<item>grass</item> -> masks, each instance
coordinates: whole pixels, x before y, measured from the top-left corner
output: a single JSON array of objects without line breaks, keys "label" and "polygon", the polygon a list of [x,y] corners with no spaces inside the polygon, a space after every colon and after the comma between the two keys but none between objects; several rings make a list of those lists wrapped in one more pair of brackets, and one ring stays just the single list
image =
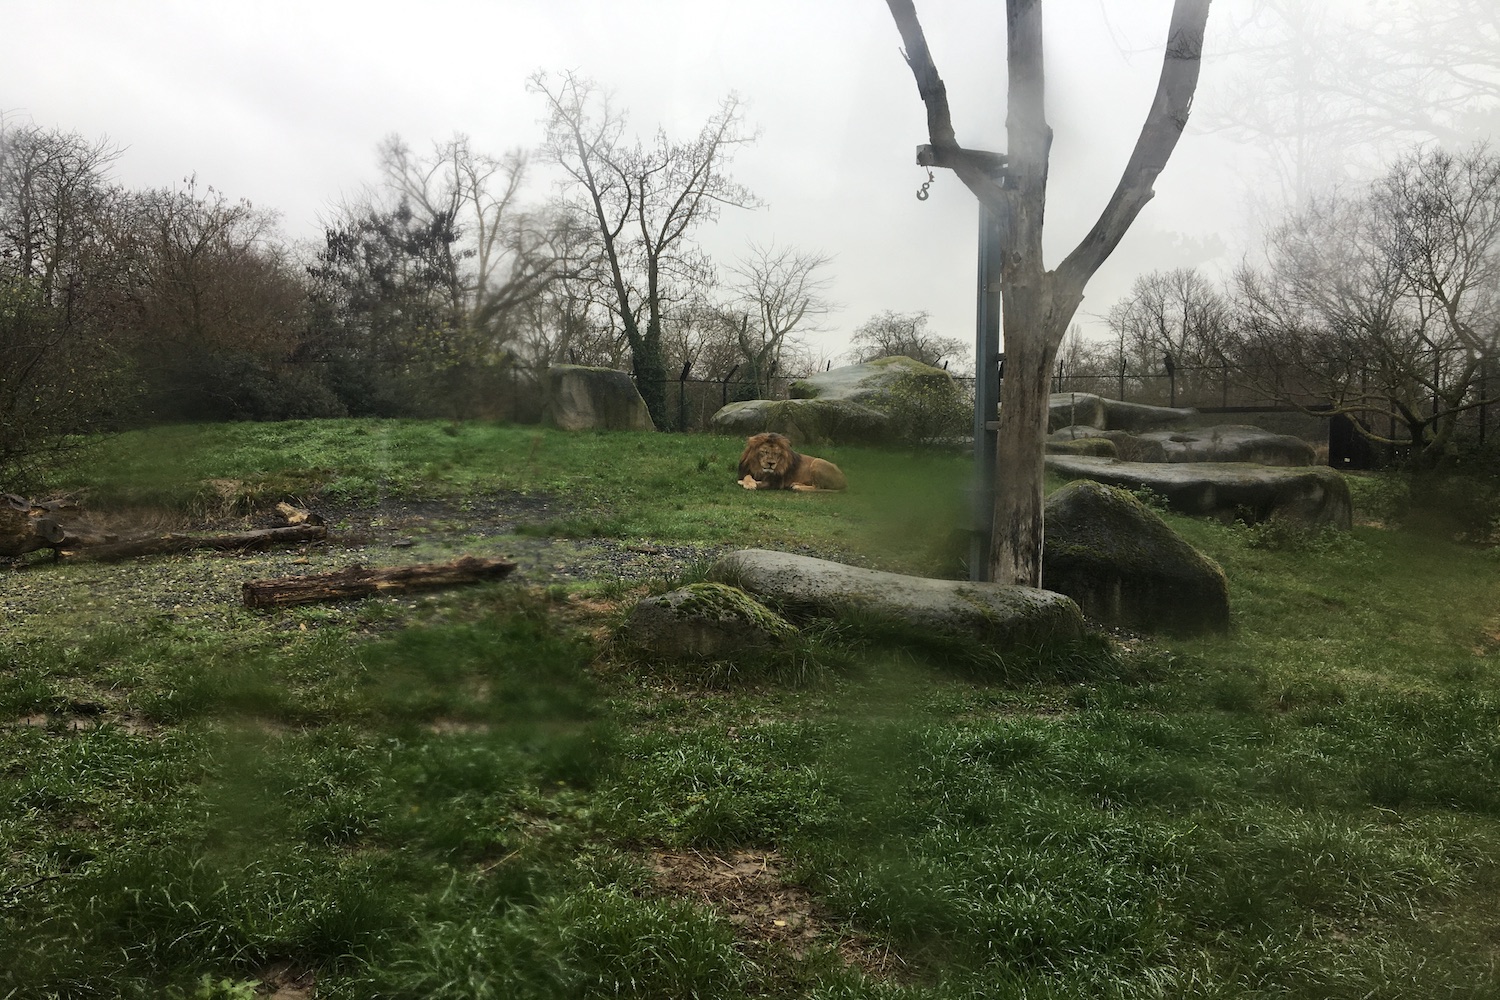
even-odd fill
[{"label": "grass", "polygon": [[[267,568],[217,553],[106,566],[36,564],[0,579],[0,604],[28,610],[0,630],[0,997],[240,997],[315,981],[317,997],[847,997],[851,998],[1488,997],[1500,994],[1500,684],[1500,576],[1489,553],[1367,526],[1338,539],[1291,539],[1173,517],[1171,524],[1226,568],[1235,622],[1230,636],[1081,646],[1007,657],[896,641],[869,621],[825,622],[781,655],[730,664],[660,664],[633,658],[608,638],[634,595],[669,583],[506,581],[424,597],[252,614],[236,607],[233,582]],[[761,495],[733,487],[737,442],[713,437],[577,434],[479,425],[349,421],[180,428],[111,438],[54,484],[104,502],[222,515],[287,500],[343,508],[443,498],[460,508],[504,491],[553,501],[529,540],[564,547],[584,538],[790,548],[927,573],[948,572],[965,473],[961,458],[828,448],[855,485],[846,496]],[[661,852],[688,852],[727,873],[746,849],[782,859],[769,884],[726,874],[711,890],[680,891],[652,865]]]}]

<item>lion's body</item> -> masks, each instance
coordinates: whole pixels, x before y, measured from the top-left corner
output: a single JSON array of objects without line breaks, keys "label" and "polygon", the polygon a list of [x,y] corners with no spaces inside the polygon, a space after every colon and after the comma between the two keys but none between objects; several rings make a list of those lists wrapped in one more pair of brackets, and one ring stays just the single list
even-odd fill
[{"label": "lion's body", "polygon": [[741,457],[738,470],[739,483],[746,489],[816,491],[840,491],[847,488],[847,480],[841,470],[832,463],[822,459],[800,454],[793,450],[790,439],[778,433],[763,433],[750,436]]}]

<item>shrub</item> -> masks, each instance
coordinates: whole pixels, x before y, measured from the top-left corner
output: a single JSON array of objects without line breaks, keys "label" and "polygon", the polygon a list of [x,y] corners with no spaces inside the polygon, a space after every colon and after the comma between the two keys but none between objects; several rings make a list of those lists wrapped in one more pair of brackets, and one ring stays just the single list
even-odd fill
[{"label": "shrub", "polygon": [[886,388],[881,407],[890,417],[898,443],[915,447],[947,443],[971,435],[974,409],[973,390],[952,379],[940,380],[915,374],[903,374]]}]

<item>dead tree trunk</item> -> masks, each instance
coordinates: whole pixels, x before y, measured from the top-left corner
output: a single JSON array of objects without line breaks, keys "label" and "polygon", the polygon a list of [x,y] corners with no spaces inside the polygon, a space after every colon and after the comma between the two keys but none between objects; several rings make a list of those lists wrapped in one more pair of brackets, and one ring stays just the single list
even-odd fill
[{"label": "dead tree trunk", "polygon": [[36,505],[22,497],[7,494],[0,497],[0,557],[16,557],[45,548],[51,548],[55,552],[64,540],[65,530],[57,520],[48,516],[46,508]]},{"label": "dead tree trunk", "polygon": [[283,527],[261,529],[213,536],[200,536],[172,533],[102,544],[84,545],[66,552],[66,558],[72,560],[113,561],[145,555],[178,553],[196,550],[247,551],[324,540],[327,536],[327,528],[321,524],[308,523]]},{"label": "dead tree trunk", "polygon": [[243,603],[250,608],[269,608],[367,596],[378,593],[449,587],[502,578],[515,570],[515,563],[500,559],[466,557],[450,563],[378,568],[355,567],[331,573],[247,581],[242,586]]},{"label": "dead tree trunk", "polygon": [[1007,134],[1010,147],[1004,167],[997,171],[994,155],[960,148],[953,128],[945,87],[932,58],[912,0],[887,0],[926,110],[935,163],[951,168],[1000,223],[1002,258],[1000,278],[1006,361],[996,448],[997,469],[989,579],[1040,587],[1043,538],[1043,479],[1048,387],[1056,352],[1082,299],[1086,282],[1111,254],[1153,193],[1152,187],[1185,127],[1197,81],[1209,0],[1175,0],[1156,96],[1116,190],[1091,231],[1056,270],[1047,270],[1041,253],[1051,136],[1046,119],[1041,0],[1007,0],[1008,74]]}]

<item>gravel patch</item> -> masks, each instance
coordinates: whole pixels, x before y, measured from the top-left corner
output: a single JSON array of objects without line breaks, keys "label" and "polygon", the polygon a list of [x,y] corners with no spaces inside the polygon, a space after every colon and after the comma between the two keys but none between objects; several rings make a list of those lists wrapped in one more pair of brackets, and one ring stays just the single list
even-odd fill
[{"label": "gravel patch", "polygon": [[[672,545],[608,538],[558,538],[516,533],[529,526],[543,525],[570,515],[568,505],[551,498],[514,494],[463,502],[433,499],[386,503],[373,507],[320,507],[315,510],[329,524],[328,540],[289,548],[247,553],[202,551],[176,555],[150,556],[110,563],[76,561],[53,564],[45,552],[0,564],[0,634],[23,633],[64,611],[75,625],[223,620],[248,613],[241,607],[241,586],[246,580],[330,572],[357,566],[373,567],[449,561],[465,556],[508,558],[518,565],[510,580],[538,586],[596,581],[639,581],[674,577],[726,550],[721,546]],[[206,518],[192,523],[147,515],[150,532],[177,531],[229,532],[283,524],[275,511],[242,516]],[[129,525],[119,514],[107,518],[113,531],[129,532]]]}]

